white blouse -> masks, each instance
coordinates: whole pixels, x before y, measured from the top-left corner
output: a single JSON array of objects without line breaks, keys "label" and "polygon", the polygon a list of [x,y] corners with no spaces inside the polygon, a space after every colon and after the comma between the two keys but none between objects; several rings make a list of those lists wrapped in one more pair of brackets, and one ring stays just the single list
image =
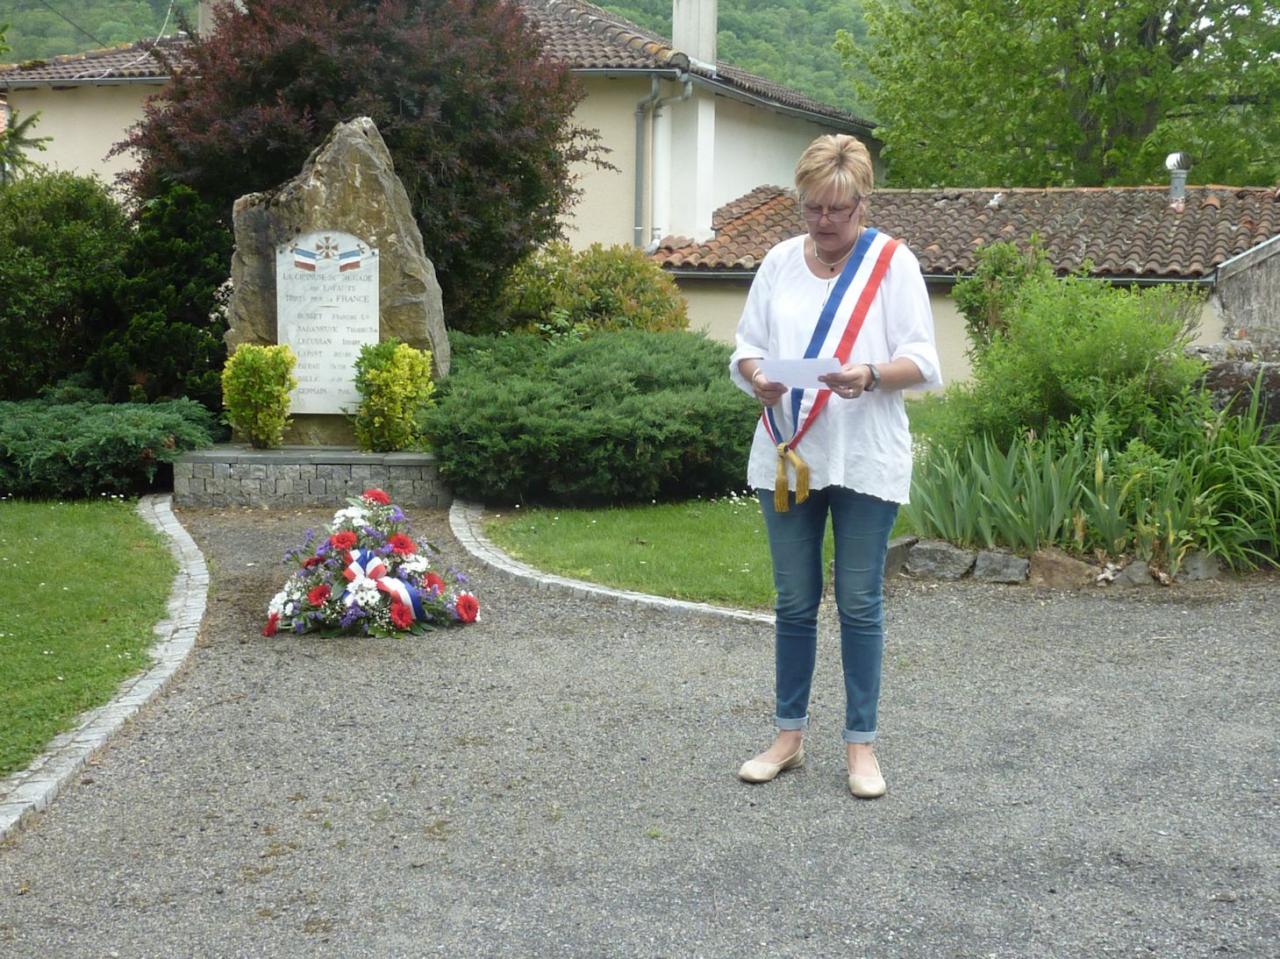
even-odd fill
[{"label": "white blouse", "polygon": [[[902,391],[879,389],[848,400],[833,394],[795,451],[809,465],[811,489],[840,486],[900,504],[908,502],[911,481],[912,449]],[[805,235],[780,242],[765,257],[752,284],[736,335],[736,348],[730,360],[730,376],[741,389],[753,395],[752,387],[737,368],[743,358],[803,358],[834,280],[818,279],[804,262]],[[883,364],[904,357],[913,360],[925,379],[912,389],[942,386],[929,299],[916,256],[901,243],[895,252],[852,350],[850,361]],[[774,489],[778,454],[762,423],[758,420],[748,464],[747,481],[752,488]],[[842,333],[874,264],[876,248],[867,254],[834,317],[832,342]],[[773,410],[783,438],[790,438],[795,430],[789,393]],[[788,469],[789,487],[795,489],[795,470]]]}]

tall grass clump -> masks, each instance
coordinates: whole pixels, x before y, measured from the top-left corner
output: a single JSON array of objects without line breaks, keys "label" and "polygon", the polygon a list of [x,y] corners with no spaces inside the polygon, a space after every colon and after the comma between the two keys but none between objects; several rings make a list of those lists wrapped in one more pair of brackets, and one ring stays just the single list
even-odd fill
[{"label": "tall grass clump", "polygon": [[949,389],[943,402],[930,409],[906,517],[916,532],[966,545],[1031,551],[1050,544],[1101,558],[1139,557],[1173,573],[1191,550],[1204,550],[1237,569],[1277,563],[1280,522],[1280,437],[1267,431],[1258,387],[1251,401],[1218,410],[1202,384],[1204,365],[1185,353],[1201,303],[1199,296],[1170,289],[1122,290],[1077,276],[1055,279],[1038,255],[1000,244],[983,251],[976,277],[957,285],[957,301],[965,312],[970,335],[973,379]]}]

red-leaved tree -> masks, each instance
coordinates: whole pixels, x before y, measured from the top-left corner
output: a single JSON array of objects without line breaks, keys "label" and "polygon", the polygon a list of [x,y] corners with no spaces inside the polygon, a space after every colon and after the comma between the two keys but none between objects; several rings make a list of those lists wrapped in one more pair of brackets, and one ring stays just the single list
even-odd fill
[{"label": "red-leaved tree", "polygon": [[187,184],[222,211],[229,225],[232,203],[242,194],[272,188],[292,177],[337,123],[367,114],[375,121],[396,163],[442,286],[448,324],[467,330],[486,327],[488,307],[505,271],[535,246],[559,234],[558,217],[576,198],[570,165],[598,154],[595,133],[576,126],[571,118],[582,92],[565,65],[543,58],[540,37],[511,0],[330,0],[302,5],[291,0],[246,0],[243,10],[228,2],[217,9],[212,30],[189,47],[190,66],[174,69],[173,82],[147,104],[144,117],[116,151],[136,151],[140,164],[123,178],[136,198],[157,196],[168,179]]}]

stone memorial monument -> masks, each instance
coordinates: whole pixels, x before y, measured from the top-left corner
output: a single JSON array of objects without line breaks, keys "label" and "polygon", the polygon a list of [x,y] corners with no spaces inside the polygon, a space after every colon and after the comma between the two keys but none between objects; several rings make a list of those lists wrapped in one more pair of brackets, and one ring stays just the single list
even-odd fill
[{"label": "stone memorial monument", "polygon": [[299,384],[290,396],[292,414],[341,414],[354,411],[360,401],[350,373],[363,345],[379,342],[378,253],[352,234],[334,231],[307,233],[277,248],[276,268],[278,340],[292,349],[298,359],[294,372]]},{"label": "stone memorial monument", "polygon": [[373,121],[366,117],[337,125],[326,141],[308,158],[299,176],[273,191],[240,197],[232,209],[235,238],[227,345],[231,351],[242,343],[288,343],[298,356],[298,387],[292,398],[293,425],[285,438],[287,444],[346,446],[354,441],[344,410],[354,411],[357,402],[351,366],[363,345],[394,337],[432,353],[435,377],[447,376],[450,360],[439,287],[433,265],[425,256],[420,232],[388,151]]}]

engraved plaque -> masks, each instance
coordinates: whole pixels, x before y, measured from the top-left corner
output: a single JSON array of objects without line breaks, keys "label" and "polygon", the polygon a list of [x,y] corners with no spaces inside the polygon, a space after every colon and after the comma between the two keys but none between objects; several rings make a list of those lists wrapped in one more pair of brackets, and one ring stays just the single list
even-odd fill
[{"label": "engraved plaque", "polygon": [[379,284],[377,251],[354,235],[337,231],[314,231],[277,247],[277,342],[290,346],[298,359],[294,372],[299,384],[291,395],[291,412],[299,414],[353,414],[360,401],[354,386],[354,364],[362,346],[379,342]]}]

